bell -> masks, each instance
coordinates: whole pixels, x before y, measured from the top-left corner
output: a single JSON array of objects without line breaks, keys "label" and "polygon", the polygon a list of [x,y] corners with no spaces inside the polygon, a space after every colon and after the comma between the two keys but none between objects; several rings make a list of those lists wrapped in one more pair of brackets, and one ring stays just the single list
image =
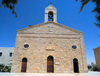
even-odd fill
[{"label": "bell", "polygon": [[49,18],[52,19],[52,17]]}]

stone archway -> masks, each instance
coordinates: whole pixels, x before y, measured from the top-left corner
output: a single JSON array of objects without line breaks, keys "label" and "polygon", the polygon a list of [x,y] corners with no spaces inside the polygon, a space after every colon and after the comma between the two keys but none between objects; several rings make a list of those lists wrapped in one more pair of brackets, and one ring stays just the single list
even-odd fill
[{"label": "stone archway", "polygon": [[53,56],[48,56],[47,59],[47,73],[54,73],[54,60]]},{"label": "stone archway", "polygon": [[79,68],[78,63],[78,59],[74,58],[73,61],[73,63],[74,73],[79,73]]},{"label": "stone archway", "polygon": [[48,21],[54,21],[53,13],[54,12],[50,11],[48,13]]},{"label": "stone archway", "polygon": [[26,72],[27,66],[27,58],[23,58],[22,61],[21,72]]}]

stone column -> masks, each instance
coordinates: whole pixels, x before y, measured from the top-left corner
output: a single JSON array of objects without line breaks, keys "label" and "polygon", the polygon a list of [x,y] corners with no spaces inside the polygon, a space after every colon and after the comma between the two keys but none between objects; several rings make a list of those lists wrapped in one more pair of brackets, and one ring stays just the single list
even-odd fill
[{"label": "stone column", "polygon": [[81,56],[82,60],[82,68],[81,66],[82,70],[81,72],[83,73],[87,73],[88,72],[87,63],[86,55],[85,50],[84,41],[83,36],[80,38],[81,42],[81,52],[82,56],[81,54],[82,58]]},{"label": "stone column", "polygon": [[48,22],[48,13],[45,13],[45,22]]},{"label": "stone column", "polygon": [[54,22],[57,22],[57,13],[53,13],[54,18]]}]

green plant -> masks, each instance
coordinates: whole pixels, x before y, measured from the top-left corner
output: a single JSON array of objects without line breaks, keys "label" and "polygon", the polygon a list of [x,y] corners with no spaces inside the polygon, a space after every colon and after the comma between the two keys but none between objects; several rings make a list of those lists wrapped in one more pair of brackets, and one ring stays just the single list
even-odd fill
[{"label": "green plant", "polygon": [[93,66],[93,71],[98,71],[98,68],[95,66],[97,65]]},{"label": "green plant", "polygon": [[88,69],[92,69],[92,66],[90,65],[88,65]]},{"label": "green plant", "polygon": [[4,66],[3,64],[0,64],[0,71],[1,73]]},{"label": "green plant", "polygon": [[0,72],[10,72],[11,70],[11,66],[7,66],[7,65],[0,64]]}]

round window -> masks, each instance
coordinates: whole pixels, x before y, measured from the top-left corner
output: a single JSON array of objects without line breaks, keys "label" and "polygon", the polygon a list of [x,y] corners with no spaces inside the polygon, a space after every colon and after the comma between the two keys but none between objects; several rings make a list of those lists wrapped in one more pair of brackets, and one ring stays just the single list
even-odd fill
[{"label": "round window", "polygon": [[74,45],[71,47],[74,49],[78,48]]},{"label": "round window", "polygon": [[29,46],[30,45],[26,44],[25,43],[24,48],[28,48]]}]

